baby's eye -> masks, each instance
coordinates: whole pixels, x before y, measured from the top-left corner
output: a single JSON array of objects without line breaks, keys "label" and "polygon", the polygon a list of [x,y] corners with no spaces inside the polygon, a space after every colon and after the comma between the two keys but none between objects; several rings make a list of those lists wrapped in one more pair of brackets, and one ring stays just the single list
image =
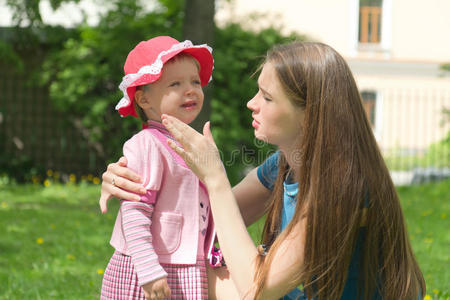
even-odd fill
[{"label": "baby's eye", "polygon": [[199,80],[193,80],[193,84],[198,85],[202,84],[201,83],[201,81]]},{"label": "baby's eye", "polygon": [[180,84],[180,82],[179,81],[175,81],[175,82],[170,83],[169,87],[173,87],[181,85]]}]

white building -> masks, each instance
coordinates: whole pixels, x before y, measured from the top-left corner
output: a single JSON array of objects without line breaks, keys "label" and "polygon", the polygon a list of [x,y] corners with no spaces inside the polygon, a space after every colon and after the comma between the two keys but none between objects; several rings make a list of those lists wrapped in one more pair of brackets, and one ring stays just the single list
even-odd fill
[{"label": "white building", "polygon": [[[450,129],[450,124],[442,125],[444,107],[450,110],[450,75],[439,69],[440,64],[450,63],[450,1],[446,0],[299,0],[292,1],[286,0],[271,1],[267,0],[251,1],[247,0],[219,1],[216,19],[219,25],[230,20],[237,21],[255,29],[275,24],[282,27],[285,32],[295,31],[306,35],[311,39],[329,44],[345,57],[353,71],[364,99],[365,108],[370,118],[381,149],[388,155],[394,151],[409,154],[423,154],[430,144],[443,139]],[[265,16],[256,20],[247,16],[257,13]]]},{"label": "white building", "polygon": [[[344,56],[352,69],[364,99],[365,108],[372,123],[380,147],[387,156],[418,155],[424,154],[431,144],[441,140],[447,135],[450,129],[450,123],[442,125],[444,108],[450,111],[450,74],[439,69],[440,64],[450,63],[450,0],[279,0],[275,1],[263,0],[216,0],[216,21],[219,26],[231,20],[255,29],[271,26],[280,26],[286,32],[294,31],[306,35],[311,39],[329,44]],[[99,6],[97,0],[81,0],[79,4],[65,3],[56,12],[52,11],[48,0],[41,0],[40,7],[45,23],[70,26],[86,17],[89,24],[94,25],[98,22],[98,16],[106,10],[106,6]],[[11,24],[11,14],[0,0],[0,26],[7,26]],[[150,10],[155,6],[156,1],[144,1]],[[264,15],[259,18],[250,18],[252,14]],[[444,160],[450,166],[449,153]]]}]

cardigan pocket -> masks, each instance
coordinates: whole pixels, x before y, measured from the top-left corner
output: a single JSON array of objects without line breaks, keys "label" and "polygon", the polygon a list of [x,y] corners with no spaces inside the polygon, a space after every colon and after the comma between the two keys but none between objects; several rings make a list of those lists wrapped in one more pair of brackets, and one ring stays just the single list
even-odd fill
[{"label": "cardigan pocket", "polygon": [[153,245],[155,249],[157,254],[170,254],[176,251],[180,245],[181,239],[181,235],[183,220],[183,216],[180,214],[172,212],[155,212],[152,218],[153,222],[152,225]]}]

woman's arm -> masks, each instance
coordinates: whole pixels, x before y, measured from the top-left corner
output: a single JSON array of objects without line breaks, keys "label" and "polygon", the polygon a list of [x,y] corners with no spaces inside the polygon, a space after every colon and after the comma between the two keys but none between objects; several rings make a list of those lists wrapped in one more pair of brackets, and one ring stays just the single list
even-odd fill
[{"label": "woman's arm", "polygon": [[[207,123],[204,128],[204,137],[187,125],[172,117],[164,116],[163,123],[167,128],[182,145],[183,149],[179,147],[173,142],[169,141],[169,145],[184,158],[186,162],[208,188],[213,216],[220,245],[225,257],[230,274],[241,298],[251,298],[255,291],[254,279],[255,275],[255,263],[259,254],[248,233],[238,205],[221,163],[219,154],[213,140]],[[299,283],[291,280],[299,275],[303,261],[305,221],[296,225],[275,253],[269,253],[274,257],[262,295],[263,299],[275,299],[287,293]],[[261,200],[260,204],[265,202]]]},{"label": "woman's arm", "polygon": [[[255,262],[259,254],[248,233],[236,202],[235,201],[225,175],[218,174],[209,177],[206,183],[211,201],[211,206],[219,242],[227,263],[228,268],[232,278],[241,297],[253,299],[253,294],[255,290],[254,282],[255,272]],[[292,282],[291,279],[297,277],[301,269],[303,262],[303,249],[304,241],[305,221],[296,226],[282,243],[274,254],[274,258],[270,267],[266,284],[261,295],[261,299],[275,299],[280,297],[287,293],[298,285],[298,282]]]},{"label": "woman's arm", "polygon": [[[125,157],[121,157],[118,162],[109,164],[106,171],[102,174],[102,182],[101,195],[99,201],[99,205],[103,214],[107,211],[107,202],[110,198],[115,197],[121,199],[132,201],[140,201],[140,197],[135,194],[145,194],[146,190],[142,185],[140,176],[128,168],[127,165],[128,161]],[[114,184],[112,183],[114,178]]]},{"label": "woman's arm", "polygon": [[[121,157],[118,162],[109,164],[106,171],[102,174],[102,182],[101,195],[99,200],[99,204],[103,213],[107,212],[107,201],[113,197],[131,201],[140,201],[140,197],[135,194],[145,194],[147,190],[142,186],[140,176],[127,167],[127,158]],[[256,168],[247,174],[245,178],[233,188],[233,193],[237,201],[246,224],[248,226],[255,222],[264,214],[264,210],[270,197],[270,190],[263,186],[257,177]],[[113,177],[115,185],[112,184]]]},{"label": "woman's arm", "polygon": [[257,176],[257,167],[251,171],[235,186],[232,189],[233,194],[238,205],[245,224],[247,226],[251,225],[263,216],[266,208],[270,199],[271,191],[264,186],[260,181]]}]

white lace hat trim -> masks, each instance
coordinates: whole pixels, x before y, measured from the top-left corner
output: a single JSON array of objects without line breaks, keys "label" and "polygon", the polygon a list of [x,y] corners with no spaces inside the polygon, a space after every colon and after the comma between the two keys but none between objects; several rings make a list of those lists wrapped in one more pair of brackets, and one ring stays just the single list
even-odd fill
[{"label": "white lace hat trim", "polygon": [[127,92],[127,88],[140,77],[145,74],[155,75],[160,73],[163,66],[162,57],[172,52],[178,51],[183,49],[196,48],[206,48],[211,54],[213,49],[206,44],[198,45],[193,45],[189,39],[184,41],[174,45],[169,49],[161,52],[156,59],[152,64],[141,67],[137,73],[133,73],[125,75],[120,83],[119,88],[123,93],[124,96],[115,107],[116,110],[129,105],[131,101],[130,100]]}]

